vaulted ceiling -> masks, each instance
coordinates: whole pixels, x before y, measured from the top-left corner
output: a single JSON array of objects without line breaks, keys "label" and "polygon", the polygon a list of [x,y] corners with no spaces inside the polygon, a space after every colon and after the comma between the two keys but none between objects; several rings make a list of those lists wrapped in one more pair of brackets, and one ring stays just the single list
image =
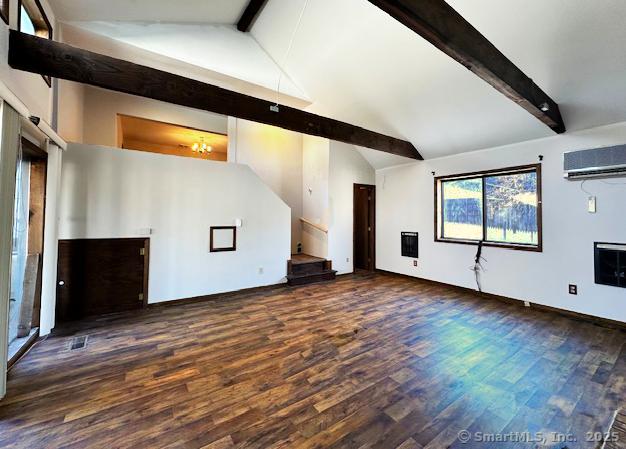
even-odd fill
[{"label": "vaulted ceiling", "polygon": [[[248,2],[244,0],[191,0],[182,8],[180,3],[161,0],[125,0],[93,1],[50,0],[57,15],[62,21],[83,22],[81,26],[129,44],[217,70],[275,89],[281,76],[282,90],[311,102],[307,110],[411,141],[428,158],[502,145],[553,135],[548,127],[472,73],[366,0],[269,0],[248,34],[236,35],[234,26]],[[451,5],[558,103],[568,131],[626,120],[626,53],[622,50],[626,37],[626,3],[622,0],[524,0],[447,0]],[[263,69],[263,73],[241,73],[238,48],[251,48],[257,46],[260,65],[243,64],[251,72]],[[216,34],[208,32],[205,24],[218,24],[228,30],[219,33],[219,39],[232,39],[232,43],[215,45]],[[289,42],[305,2],[306,8],[287,59]],[[145,22],[178,22],[179,26],[146,24]],[[149,25],[153,31],[168,30],[140,35]],[[241,57],[250,60],[250,53],[241,50]],[[233,48],[226,56],[223,48]]]},{"label": "vaulted ceiling", "polygon": [[195,23],[232,24],[236,23],[249,0],[186,0],[182,1],[158,0],[49,0],[58,18],[65,21],[144,21],[180,23]]}]

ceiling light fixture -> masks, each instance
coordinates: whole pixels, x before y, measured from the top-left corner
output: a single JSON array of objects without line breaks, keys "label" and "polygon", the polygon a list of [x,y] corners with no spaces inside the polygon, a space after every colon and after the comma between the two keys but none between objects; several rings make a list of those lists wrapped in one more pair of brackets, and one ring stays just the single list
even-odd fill
[{"label": "ceiling light fixture", "polygon": [[207,155],[212,152],[212,148],[211,146],[206,144],[203,136],[200,141],[201,142],[196,142],[191,146],[191,150],[198,153],[202,155],[202,154],[206,153]]},{"label": "ceiling light fixture", "polygon": [[541,111],[546,112],[550,110],[549,104],[546,102],[545,102],[540,105],[540,107]]}]

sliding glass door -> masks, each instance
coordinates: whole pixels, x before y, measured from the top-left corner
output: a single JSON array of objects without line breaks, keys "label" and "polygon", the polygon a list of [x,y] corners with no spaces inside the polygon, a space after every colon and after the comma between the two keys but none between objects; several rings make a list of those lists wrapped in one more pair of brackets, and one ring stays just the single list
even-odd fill
[{"label": "sliding glass door", "polygon": [[11,276],[9,304],[8,337],[8,360],[11,365],[35,338],[38,330],[41,288],[41,263],[43,236],[43,224],[45,193],[46,154],[29,141],[22,139],[16,165],[15,190],[11,260]]},{"label": "sliding glass door", "polygon": [[9,330],[8,334],[9,350],[9,360],[13,357],[19,347],[18,330],[21,309],[24,297],[24,288],[28,243],[28,204],[29,182],[29,162],[24,160],[20,150],[16,172],[16,183],[14,209],[13,232],[11,263],[11,282],[9,302]]}]

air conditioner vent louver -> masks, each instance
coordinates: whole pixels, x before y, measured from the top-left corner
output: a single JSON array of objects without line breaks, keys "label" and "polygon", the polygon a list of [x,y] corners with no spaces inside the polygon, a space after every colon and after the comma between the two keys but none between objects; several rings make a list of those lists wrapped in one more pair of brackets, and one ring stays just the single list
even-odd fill
[{"label": "air conditioner vent louver", "polygon": [[597,177],[626,176],[626,145],[615,146],[595,149],[568,152],[564,153],[564,176],[569,179]]}]

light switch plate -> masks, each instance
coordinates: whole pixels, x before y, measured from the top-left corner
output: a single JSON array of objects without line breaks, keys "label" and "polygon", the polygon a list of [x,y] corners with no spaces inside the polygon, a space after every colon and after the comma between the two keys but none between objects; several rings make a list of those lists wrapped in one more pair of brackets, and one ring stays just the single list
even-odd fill
[{"label": "light switch plate", "polygon": [[596,213],[596,197],[594,196],[589,196],[588,199],[588,212],[591,213]]}]

